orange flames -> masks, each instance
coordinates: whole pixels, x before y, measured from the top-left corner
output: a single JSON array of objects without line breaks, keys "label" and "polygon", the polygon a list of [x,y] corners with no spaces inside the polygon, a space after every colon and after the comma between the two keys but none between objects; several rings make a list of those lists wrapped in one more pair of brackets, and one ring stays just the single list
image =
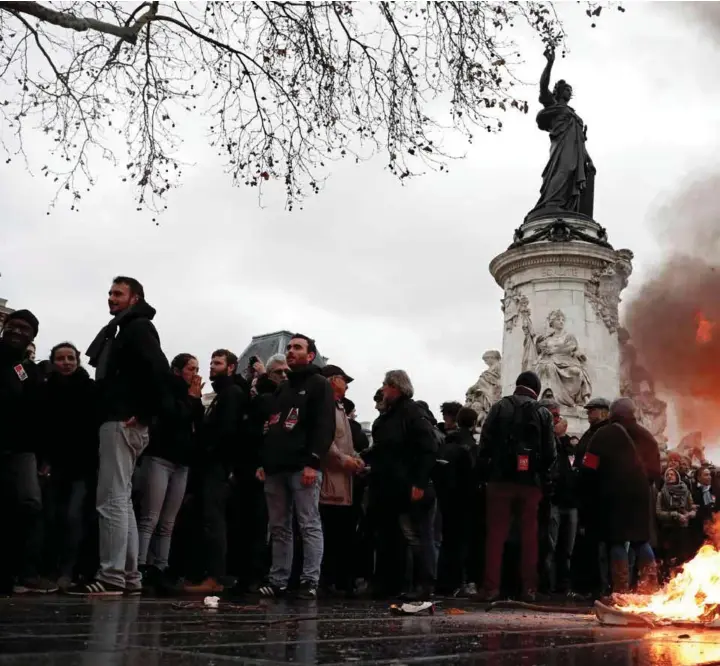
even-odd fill
[{"label": "orange flames", "polygon": [[707,542],[698,552],[694,558],[684,565],[678,573],[657,593],[650,595],[615,595],[617,607],[622,611],[644,616],[651,620],[669,623],[698,623],[720,627],[720,551],[717,546],[720,542],[720,514],[716,514],[713,520],[705,524]]},{"label": "orange flames", "polygon": [[682,568],[680,572],[671,579],[663,589],[652,595],[645,597],[638,595],[617,595],[617,607],[625,612],[646,616],[654,620],[673,622],[711,623],[720,625],[720,551],[708,544],[702,547],[696,556]]},{"label": "orange flames", "polygon": [[696,341],[700,344],[706,344],[712,341],[713,335],[713,330],[715,326],[715,323],[708,320],[701,311],[696,313],[696,322],[697,326],[696,333]]}]

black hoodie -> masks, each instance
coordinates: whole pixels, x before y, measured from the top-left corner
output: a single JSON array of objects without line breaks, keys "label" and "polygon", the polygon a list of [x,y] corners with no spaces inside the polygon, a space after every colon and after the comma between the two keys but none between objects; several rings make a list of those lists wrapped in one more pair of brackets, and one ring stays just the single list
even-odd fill
[{"label": "black hoodie", "polygon": [[44,414],[43,385],[43,377],[35,364],[23,359],[25,349],[16,350],[0,338],[0,453],[5,452],[16,453],[29,452],[40,453],[40,449],[44,444],[41,427],[48,417]]},{"label": "black hoodie", "polygon": [[84,368],[80,367],[72,375],[66,376],[54,371],[48,376],[45,389],[47,401],[46,445],[47,455],[46,461],[50,464],[54,476],[60,476],[65,479],[88,479],[93,477],[97,470],[98,458],[98,434],[99,424],[97,387]]},{"label": "black hoodie", "polygon": [[205,414],[198,434],[200,462],[222,464],[230,471],[235,467],[242,453],[243,447],[247,445],[246,424],[250,397],[233,376],[221,376],[211,382],[216,395]]},{"label": "black hoodie", "polygon": [[168,390],[170,373],[168,362],[161,348],[159,336],[152,320],[157,312],[146,301],[140,301],[119,323],[117,334],[113,342],[108,362],[106,376],[98,382],[101,398],[101,421],[123,421],[135,416],[143,425],[149,425],[163,410],[172,411],[172,399]]},{"label": "black hoodie", "polygon": [[329,383],[321,374],[318,367],[312,365],[290,372],[287,381],[279,386],[268,403],[268,413],[261,453],[262,465],[267,475],[282,472],[297,472],[308,466],[318,470],[334,439],[336,422],[334,394]]}]

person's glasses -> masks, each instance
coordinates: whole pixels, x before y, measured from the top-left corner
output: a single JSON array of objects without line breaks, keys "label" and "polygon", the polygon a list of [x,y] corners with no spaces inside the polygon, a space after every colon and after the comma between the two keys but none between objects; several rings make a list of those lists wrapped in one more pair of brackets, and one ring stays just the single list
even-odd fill
[{"label": "person's glasses", "polygon": [[287,370],[283,369],[274,369],[276,370],[271,370],[269,374],[283,375],[287,375]]}]

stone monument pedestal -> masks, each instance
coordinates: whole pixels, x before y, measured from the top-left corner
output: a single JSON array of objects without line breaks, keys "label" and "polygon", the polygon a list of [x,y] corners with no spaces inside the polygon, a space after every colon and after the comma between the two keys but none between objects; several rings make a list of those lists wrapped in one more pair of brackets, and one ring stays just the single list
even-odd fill
[{"label": "stone monument pedestal", "polygon": [[567,433],[580,435],[587,427],[586,413],[583,407],[591,396],[612,400],[620,396],[620,364],[618,340],[618,303],[632,270],[632,251],[615,249],[608,243],[605,229],[589,218],[575,213],[559,213],[526,221],[516,232],[513,244],[490,262],[490,272],[504,292],[502,303],[504,326],[502,353],[502,395],[512,394],[517,375],[524,370],[534,370],[541,377],[543,392],[551,391],[569,425]]}]

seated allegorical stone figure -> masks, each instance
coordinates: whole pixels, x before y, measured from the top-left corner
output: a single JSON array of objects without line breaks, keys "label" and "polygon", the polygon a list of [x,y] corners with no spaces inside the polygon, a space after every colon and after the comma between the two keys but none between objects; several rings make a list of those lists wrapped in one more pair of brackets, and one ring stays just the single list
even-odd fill
[{"label": "seated allegorical stone figure", "polygon": [[543,389],[551,389],[555,399],[561,405],[572,408],[585,405],[592,394],[591,382],[588,374],[586,357],[579,349],[577,338],[565,330],[565,314],[560,310],[554,310],[547,316],[547,327],[545,333],[535,334],[529,315],[524,318],[523,327],[525,338],[523,356],[523,370],[534,370],[541,379]]}]

